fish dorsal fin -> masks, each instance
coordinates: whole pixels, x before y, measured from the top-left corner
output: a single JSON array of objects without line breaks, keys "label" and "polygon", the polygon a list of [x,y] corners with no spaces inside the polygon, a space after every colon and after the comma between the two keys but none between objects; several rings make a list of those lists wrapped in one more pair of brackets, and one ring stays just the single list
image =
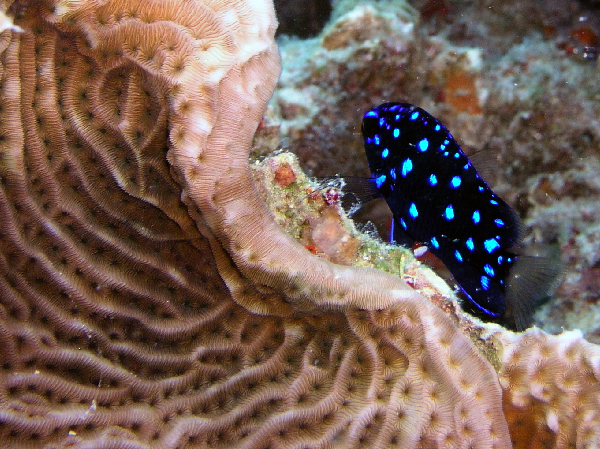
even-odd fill
[{"label": "fish dorsal fin", "polygon": [[466,153],[469,159],[479,174],[484,180],[488,181],[496,178],[496,174],[498,169],[498,162],[495,160],[493,152],[487,147]]}]

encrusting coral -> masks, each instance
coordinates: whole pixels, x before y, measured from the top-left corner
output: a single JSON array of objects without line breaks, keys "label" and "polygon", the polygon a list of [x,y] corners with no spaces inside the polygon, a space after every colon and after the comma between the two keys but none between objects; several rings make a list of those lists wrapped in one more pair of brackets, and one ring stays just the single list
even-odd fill
[{"label": "encrusting coral", "polygon": [[564,332],[557,336],[551,336],[537,329],[531,329],[522,335],[505,332],[495,333],[504,349],[501,362],[500,381],[504,390],[504,409],[515,449],[533,447],[557,447],[600,448],[600,352],[597,346],[585,341],[579,331]]},{"label": "encrusting coral", "polygon": [[[500,365],[502,385],[491,364],[470,340],[479,330],[466,335],[456,316],[449,316],[399,278],[371,268],[336,265],[314,255],[282,231],[261,199],[247,162],[251,141],[279,72],[272,4],[260,1],[23,1],[4,1],[0,69],[0,344],[0,445],[13,448],[155,448],[446,447],[511,448],[508,419],[512,405],[527,406],[506,394],[502,411],[501,385],[512,393],[511,365],[522,371],[527,358],[510,357],[511,335],[497,329],[486,337],[503,348],[506,357],[487,355]],[[585,400],[594,405],[598,395],[598,359],[591,346],[572,363],[587,361]],[[564,432],[569,442],[593,442],[595,428],[583,425],[580,431]],[[548,423],[552,430],[565,427],[560,406]],[[585,422],[598,423],[594,414],[586,411]]]}]

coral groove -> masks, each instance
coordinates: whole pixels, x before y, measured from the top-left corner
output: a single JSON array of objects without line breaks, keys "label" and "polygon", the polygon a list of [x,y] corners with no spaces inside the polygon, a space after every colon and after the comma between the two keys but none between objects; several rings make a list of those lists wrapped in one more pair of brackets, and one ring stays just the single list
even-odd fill
[{"label": "coral groove", "polygon": [[[0,446],[14,448],[229,448],[511,448],[509,427],[504,417],[501,385],[493,367],[456,322],[422,294],[447,299],[430,287],[416,291],[400,278],[375,269],[336,265],[311,253],[282,231],[259,195],[248,162],[251,141],[279,75],[273,6],[269,1],[172,0],[112,1],[4,1],[0,19],[0,420]],[[504,396],[505,405],[517,396]]]},{"label": "coral groove", "polygon": [[[272,4],[256,2],[181,2],[5,2],[6,19],[15,23],[2,32],[0,209],[2,235],[0,417],[0,435],[9,447],[266,447],[334,446],[367,447],[438,445],[446,440],[471,441],[476,447],[506,447],[506,423],[489,419],[480,425],[480,417],[500,414],[500,391],[493,371],[448,319],[397,278],[374,270],[336,266],[309,254],[276,225],[254,187],[247,161],[249,145],[279,72]],[[351,308],[359,303],[370,309],[396,301],[392,308],[377,312]],[[493,427],[498,445],[486,438]],[[481,369],[466,370],[465,359]],[[457,365],[445,366],[441,353]]]}]

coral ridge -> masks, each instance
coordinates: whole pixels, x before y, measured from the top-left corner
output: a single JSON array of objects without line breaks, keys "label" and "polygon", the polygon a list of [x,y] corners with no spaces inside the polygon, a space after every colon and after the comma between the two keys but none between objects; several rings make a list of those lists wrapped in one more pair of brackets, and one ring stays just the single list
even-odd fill
[{"label": "coral ridge", "polygon": [[[524,407],[535,406],[531,435],[543,442],[576,438],[582,448],[597,443],[598,349],[581,341],[569,346],[535,330],[519,335],[473,323],[461,315],[452,294],[439,290],[436,277],[413,261],[405,264],[404,280],[368,264],[333,262],[313,254],[281,229],[275,208],[266,206],[262,192],[297,188],[306,178],[289,154],[269,161],[254,174],[248,162],[251,143],[280,74],[279,55],[273,38],[276,25],[272,3],[263,0],[81,1],[46,0],[38,2],[6,0],[1,14],[0,153],[0,444],[13,448],[346,448],[433,447],[510,448]],[[538,382],[554,382],[562,365],[568,368],[562,386],[579,386],[571,400],[583,418],[572,433],[558,405]],[[331,198],[314,204],[317,217],[327,206],[327,222],[345,239],[341,208]],[[499,374],[472,340],[481,339],[500,360]],[[542,373],[530,371],[548,354],[553,364]],[[271,168],[287,163],[288,180],[283,182]],[[551,431],[541,431],[539,414]],[[579,376],[573,369],[588,364]]]}]

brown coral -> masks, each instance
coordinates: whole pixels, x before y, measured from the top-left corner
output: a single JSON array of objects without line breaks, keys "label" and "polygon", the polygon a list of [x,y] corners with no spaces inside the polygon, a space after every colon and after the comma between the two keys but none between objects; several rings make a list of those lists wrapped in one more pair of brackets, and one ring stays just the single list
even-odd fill
[{"label": "brown coral", "polygon": [[[448,300],[451,293],[441,280],[432,278],[428,271],[409,261],[401,264],[404,277],[427,298],[449,314],[459,319],[459,325],[465,333],[477,338],[473,340],[498,369],[500,382],[503,392],[503,412],[509,426],[511,438],[515,448],[556,448],[571,447],[591,449],[600,447],[600,347],[585,341],[580,331],[567,331],[555,337],[535,328],[517,334],[507,331],[496,325],[480,326],[456,310],[457,304]],[[292,167],[302,178],[296,159],[284,153],[264,161],[265,166],[276,166],[293,160]],[[272,196],[265,196],[270,208],[278,212],[286,209]],[[299,215],[312,215],[311,211],[298,206],[298,195],[288,201],[297,207]],[[273,182],[273,170],[264,170],[267,179],[260,179],[260,183]],[[288,220],[285,224],[288,230],[293,233]],[[384,268],[389,269],[385,264],[377,263]]]},{"label": "brown coral", "polygon": [[[311,255],[279,230],[253,187],[246,158],[250,142],[278,73],[272,6],[266,3],[181,1],[177,2],[8,2],[5,9],[21,29],[7,27],[2,34],[1,215],[2,236],[0,426],[3,442],[13,447],[251,447],[342,446],[346,447],[435,446],[452,442],[480,447],[507,447],[506,423],[491,418],[500,414],[500,395],[493,370],[445,316],[396,278],[373,270],[334,266]],[[395,303],[384,311],[357,310],[346,305],[359,303],[368,308]],[[344,306],[336,310],[320,304]]]},{"label": "brown coral", "polygon": [[496,334],[504,347],[500,377],[501,384],[506,393],[504,397],[504,407],[515,448],[543,447],[564,448],[568,447],[587,448],[600,448],[600,350],[583,339],[580,331],[565,332],[557,336],[550,336],[535,328],[519,335],[504,332]]},{"label": "brown coral", "polygon": [[487,361],[445,314],[399,279],[376,270],[335,265],[315,257],[281,231],[258,195],[246,160],[252,138],[279,71],[271,3],[214,0],[70,2],[72,1],[5,2],[5,12],[16,25],[2,25],[0,90],[0,342],[0,443],[8,447],[163,448],[226,447],[262,448],[323,447],[510,447],[497,376]]}]

